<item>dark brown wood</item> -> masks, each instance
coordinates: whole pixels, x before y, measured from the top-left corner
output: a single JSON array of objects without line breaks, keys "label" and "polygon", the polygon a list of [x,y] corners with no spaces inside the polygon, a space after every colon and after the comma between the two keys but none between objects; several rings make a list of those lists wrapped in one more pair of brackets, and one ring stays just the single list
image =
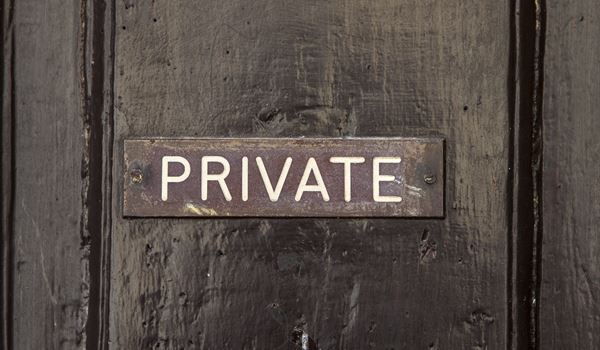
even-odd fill
[{"label": "dark brown wood", "polygon": [[80,84],[80,52],[81,10],[79,1],[48,1],[26,0],[13,2],[14,15],[9,27],[14,49],[10,76],[5,77],[4,86],[8,83],[12,87],[4,91],[4,96],[10,95],[12,106],[9,117],[13,120],[13,155],[12,183],[13,191],[10,236],[12,247],[12,272],[10,329],[14,349],[43,349],[76,348],[83,344],[85,337],[83,331],[87,315],[87,265],[85,239],[85,207],[83,195],[86,189],[85,152],[86,138]]},{"label": "dark brown wood", "polygon": [[[470,348],[505,348],[507,344],[507,248],[510,223],[506,206],[509,156],[509,72],[510,7],[508,2],[456,1],[278,1],[189,1],[173,2],[117,2],[115,139],[113,159],[119,159],[124,138],[151,136],[179,137],[394,136],[444,136],[447,140],[447,216],[445,220],[238,219],[232,220],[121,219],[119,207],[114,206],[110,332],[111,345],[118,348],[288,349],[299,348],[303,336],[308,337],[311,349]],[[113,179],[121,179],[124,164],[115,161]],[[116,203],[123,201],[119,190],[112,188]]]},{"label": "dark brown wood", "polygon": [[[123,215],[131,217],[196,217],[200,216],[225,217],[444,217],[444,144],[442,139],[428,138],[193,138],[176,139],[153,138],[149,139],[124,140]],[[205,175],[226,173],[221,181],[202,181]],[[221,157],[210,165],[207,157]],[[178,157],[169,162],[166,157]]]},{"label": "dark brown wood", "polygon": [[[380,0],[134,1],[22,1],[2,2],[2,276],[2,349],[84,348],[319,349],[526,349],[594,349],[600,347],[598,216],[597,102],[598,6],[594,1],[402,1]],[[445,219],[263,219],[122,218],[123,139],[151,137],[441,137],[446,139]]]},{"label": "dark brown wood", "polygon": [[600,47],[595,44],[600,36],[600,8],[595,0],[569,1],[547,1],[547,28],[545,58],[544,91],[543,217],[544,221],[540,324],[540,349],[600,349],[600,249],[598,232],[600,205],[600,157],[598,137],[600,130],[600,113],[598,107],[600,92],[598,58],[600,54]]}]

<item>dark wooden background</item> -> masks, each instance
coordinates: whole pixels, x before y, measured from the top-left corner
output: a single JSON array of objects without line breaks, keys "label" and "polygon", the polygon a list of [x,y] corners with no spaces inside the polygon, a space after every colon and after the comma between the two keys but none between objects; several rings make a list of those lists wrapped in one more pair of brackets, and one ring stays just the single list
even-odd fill
[{"label": "dark wooden background", "polygon": [[[2,347],[10,349],[302,349],[302,335],[310,337],[306,349],[596,349],[600,347],[600,164],[600,117],[594,107],[600,95],[599,61],[600,9],[595,0],[467,0],[205,0],[149,1],[135,0],[3,0],[2,5]],[[146,136],[256,137],[313,136],[444,136],[446,140],[446,219],[122,219],[122,139]]]}]

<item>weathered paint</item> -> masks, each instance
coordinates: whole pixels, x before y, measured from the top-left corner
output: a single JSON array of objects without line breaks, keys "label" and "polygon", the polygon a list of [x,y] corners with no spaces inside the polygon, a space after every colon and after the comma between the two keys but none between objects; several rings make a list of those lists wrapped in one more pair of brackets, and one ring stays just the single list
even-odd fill
[{"label": "weathered paint", "polygon": [[[3,96],[2,131],[2,348],[76,348],[331,349],[598,348],[598,290],[596,126],[597,66],[598,8],[594,0],[460,1],[375,0],[317,1],[52,1],[6,0],[2,7]],[[446,136],[447,140],[446,215],[445,220],[367,219],[211,219],[200,222],[186,219],[121,220],[122,140],[140,135],[226,137]]]},{"label": "weathered paint", "polygon": [[300,349],[302,328],[320,349],[464,348],[507,347],[507,236],[509,229],[506,200],[509,157],[509,69],[510,7],[509,2],[352,0],[318,1],[187,1],[117,2],[115,95],[116,105],[113,180],[120,182],[113,189],[114,202],[121,203],[125,169],[122,160],[124,139],[147,137],[420,137],[443,136],[446,140],[445,219],[239,219],[123,219],[120,206],[113,209],[110,338],[112,346],[124,348],[149,347],[223,349]]}]

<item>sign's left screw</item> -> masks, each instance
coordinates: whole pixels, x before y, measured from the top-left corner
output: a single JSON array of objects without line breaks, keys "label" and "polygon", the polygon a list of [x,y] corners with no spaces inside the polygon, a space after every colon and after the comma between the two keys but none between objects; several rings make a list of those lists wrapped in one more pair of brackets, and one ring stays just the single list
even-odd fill
[{"label": "sign's left screw", "polygon": [[141,170],[139,169],[133,169],[130,174],[132,182],[138,184],[142,182],[143,180],[143,174]]}]

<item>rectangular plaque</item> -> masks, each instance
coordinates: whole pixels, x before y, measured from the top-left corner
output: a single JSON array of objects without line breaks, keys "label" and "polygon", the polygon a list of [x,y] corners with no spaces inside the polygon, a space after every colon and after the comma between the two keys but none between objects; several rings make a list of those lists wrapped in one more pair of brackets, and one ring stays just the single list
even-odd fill
[{"label": "rectangular plaque", "polygon": [[444,140],[439,138],[241,138],[206,139],[190,138],[176,139],[155,138],[124,140],[124,181],[123,214],[129,217],[444,217]]}]

